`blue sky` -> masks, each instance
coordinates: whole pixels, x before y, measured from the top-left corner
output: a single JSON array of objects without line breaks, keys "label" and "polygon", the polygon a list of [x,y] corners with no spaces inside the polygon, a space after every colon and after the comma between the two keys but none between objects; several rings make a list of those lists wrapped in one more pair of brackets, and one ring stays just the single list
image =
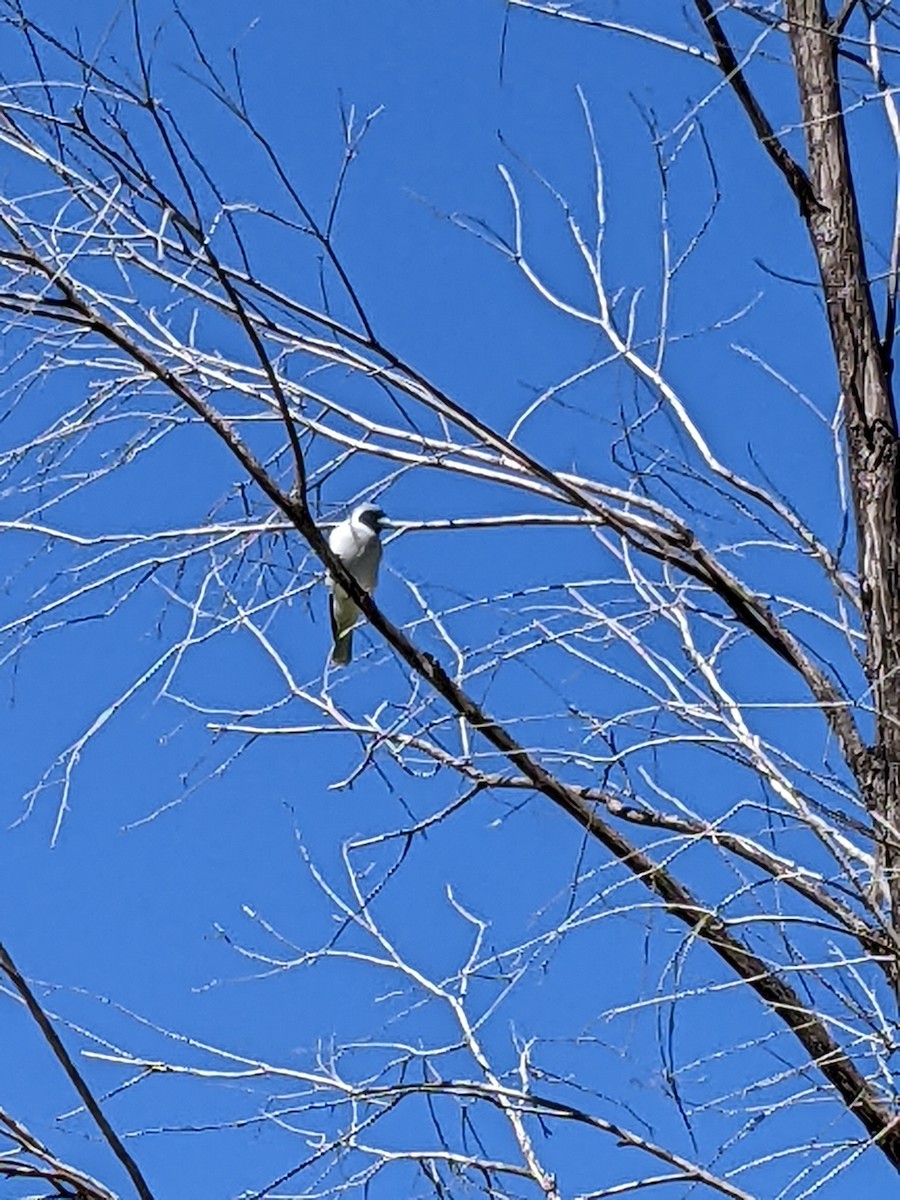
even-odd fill
[{"label": "blue sky", "polygon": [[[674,283],[665,373],[723,462],[790,499],[829,546],[841,533],[830,425],[837,392],[816,291],[775,276],[814,280],[814,265],[792,201],[725,92],[712,97],[713,69],[671,49],[475,0],[273,3],[251,19],[244,4],[183,6],[208,57],[228,80],[236,46],[246,102],[317,221],[325,221],[342,155],[341,111],[375,116],[340,200],[335,245],[382,343],[494,428],[506,432],[538,395],[607,353],[598,330],[548,307],[499,247],[512,237],[512,209],[498,163],[520,188],[532,261],[570,305],[592,300],[550,183],[587,230],[594,219],[591,147],[578,88],[593,122],[606,181],[605,272],[622,321],[633,303],[636,340],[651,344],[659,325],[661,188],[652,131],[662,136],[674,259],[714,216]],[[107,570],[92,551],[11,530],[0,541],[2,592],[6,768],[0,793],[3,941],[64,1023],[72,1048],[206,1065],[214,1061],[161,1030],[294,1070],[310,1070],[339,1043],[358,1045],[341,1062],[362,1075],[388,1054],[368,1041],[425,1044],[454,1038],[439,1004],[418,1005],[384,973],[347,960],[276,970],[273,964],[325,944],[336,925],[303,855],[346,897],[341,847],[432,814],[462,793],[452,774],[383,762],[336,789],[360,763],[360,742],[344,734],[241,737],[209,726],[296,727],[312,719],[258,639],[228,620],[233,600],[277,599],[259,622],[293,679],[318,694],[329,639],[323,585],[297,540],[275,535],[149,571],[150,562],[198,539],[161,539],[131,556],[149,564],[23,626],[18,619]],[[475,930],[449,896],[488,926],[484,943],[501,954],[473,982],[478,1007],[501,990],[514,964],[532,964],[483,1030],[501,1072],[516,1070],[518,1046],[537,1038],[543,1068],[599,1094],[592,1109],[686,1155],[725,1169],[813,1137],[822,1145],[853,1133],[813,1091],[787,1110],[778,1106],[799,1084],[777,1078],[794,1051],[785,1037],[724,1059],[722,1050],[773,1029],[754,1001],[731,989],[668,1006],[633,1007],[637,998],[723,983],[719,968],[656,912],[638,889],[609,888],[624,875],[547,804],[516,793],[480,796],[417,840],[374,903],[379,921],[419,969],[440,981],[460,969]],[[560,618],[560,583],[583,580],[582,594],[626,619],[632,601],[621,560],[587,530],[520,528],[406,533],[389,544],[379,596],[388,614],[452,667],[441,633],[421,620],[423,596],[467,653],[472,694],[570,779],[593,785],[591,725],[639,703],[641,691],[609,673],[643,671],[623,639],[596,637],[593,664],[547,646],[490,661],[498,645],[519,647]],[[162,421],[160,441],[65,496],[73,482],[100,470],[170,402],[151,392],[123,396],[114,423],[52,459],[11,450],[80,402],[104,371],[97,356],[44,379],[4,420],[0,521],[29,521],[86,537],[185,529],[270,515],[223,449],[199,427]],[[626,488],[633,480],[620,433],[628,422],[654,498],[680,508],[752,586],[814,606],[833,602],[810,562],[759,543],[759,528],[710,488],[695,452],[626,366],[614,362],[540,407],[522,427],[519,444],[551,466]],[[146,1080],[109,1099],[110,1114],[144,1168],[158,1197],[189,1194],[197,1200],[252,1195],[309,1152],[304,1137],[270,1118],[297,1081],[205,1083],[168,1077]],[[139,5],[152,52],[154,86],[230,202],[297,218],[263,157],[198,81],[203,69],[168,3]],[[560,510],[509,489],[423,468],[396,476],[375,456],[328,466],[334,451],[317,440],[308,451],[323,522],[373,490],[396,522]],[[5,1102],[61,1155],[120,1187],[114,1166],[82,1116],[58,1118],[75,1105],[35,1031],[4,1001]],[[769,797],[745,768],[691,744],[635,756],[657,783],[711,819],[737,803],[757,804],[736,825],[759,832]],[[310,239],[263,216],[246,218],[256,274],[306,304],[319,304],[323,279],[335,316],[352,323],[352,310]],[[640,1166],[601,1135],[561,1127],[538,1142],[572,1194],[629,1178]],[[368,630],[358,632],[359,659],[332,690],[355,720],[409,701],[408,674]],[[873,271],[890,230],[890,190],[878,173],[885,135],[872,104],[851,119],[859,147],[861,195],[872,230]],[[744,644],[731,650],[721,676],[749,703],[776,706],[802,695],[769,653]],[[402,424],[395,405],[369,380],[314,369],[298,354],[285,370],[377,419]],[[753,727],[816,767],[829,751],[817,717],[761,707]],[[101,44],[121,76],[134,72],[127,15],[104,0],[76,18],[86,48]],[[702,46],[702,32],[659,4],[606,2],[596,12]],[[678,852],[686,877],[714,898],[754,887],[699,846]],[[791,619],[861,694],[859,670],[838,632],[800,614]],[[780,44],[755,76],[777,123],[795,120]],[[238,327],[201,312],[194,330],[205,351],[253,363]],[[3,192],[50,211],[32,166],[3,149]],[[425,1111],[409,1106],[385,1122],[383,1141],[394,1148],[434,1137]],[[802,1168],[792,1157],[762,1162],[741,1184],[773,1196]],[[146,682],[88,739],[72,768],[62,820],[63,769],[52,764],[145,674]],[[281,434],[251,425],[243,398],[222,387],[213,397],[265,454]],[[373,1183],[371,1196],[433,1195],[422,1176],[400,1164]],[[666,1089],[667,1054],[683,1066],[681,1104],[696,1106],[696,1147]],[[140,300],[184,338],[193,311],[166,308],[165,288],[149,285]],[[820,1194],[880,1184],[885,1167],[865,1157]],[[2,30],[6,81],[28,79],[31,66],[15,31]],[[84,1068],[99,1095],[120,1087],[133,1072],[89,1059]],[[741,1098],[759,1141],[743,1143],[729,1090],[762,1078],[768,1085]],[[353,857],[379,880],[401,849],[392,842]],[[66,40],[73,19],[47,3],[28,10]],[[480,1126],[497,1156],[514,1152],[492,1114]],[[194,646],[173,657],[204,579]],[[653,714],[615,732],[627,742],[666,726]],[[677,658],[674,633],[661,621],[649,644]],[[563,940],[548,932],[583,905],[583,921]],[[8,332],[11,386],[26,331]],[[258,1124],[203,1133],[185,1130],[257,1117]],[[140,146],[156,155],[146,121],[133,115]],[[825,869],[825,855],[797,834],[810,865]],[[472,1072],[463,1053],[451,1052],[447,1074]],[[502,951],[544,938],[534,951],[504,958]],[[356,952],[368,944],[359,932],[339,944]],[[657,857],[675,852],[660,834]]]}]

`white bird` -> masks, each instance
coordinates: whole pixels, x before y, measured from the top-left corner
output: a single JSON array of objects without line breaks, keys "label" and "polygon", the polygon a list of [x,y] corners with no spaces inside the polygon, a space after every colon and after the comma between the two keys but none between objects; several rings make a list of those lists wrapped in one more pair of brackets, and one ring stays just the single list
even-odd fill
[{"label": "white bird", "polygon": [[[343,564],[362,589],[371,594],[375,590],[382,551],[380,536],[386,514],[375,504],[362,504],[355,508],[349,518],[338,524],[329,535],[328,543],[332,552]],[[344,589],[329,574],[328,581],[331,592],[329,599],[329,611],[334,642],[331,658],[332,664],[339,666],[349,664],[352,653],[352,632],[359,614],[359,609]]]}]

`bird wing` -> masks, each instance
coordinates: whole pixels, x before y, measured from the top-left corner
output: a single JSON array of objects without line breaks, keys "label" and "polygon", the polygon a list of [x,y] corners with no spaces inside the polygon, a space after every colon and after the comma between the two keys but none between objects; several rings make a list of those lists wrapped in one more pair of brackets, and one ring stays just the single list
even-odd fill
[{"label": "bird wing", "polygon": [[371,593],[374,589],[377,583],[378,570],[382,555],[382,548],[377,535],[373,535],[360,548],[351,569],[353,576],[363,589]]}]

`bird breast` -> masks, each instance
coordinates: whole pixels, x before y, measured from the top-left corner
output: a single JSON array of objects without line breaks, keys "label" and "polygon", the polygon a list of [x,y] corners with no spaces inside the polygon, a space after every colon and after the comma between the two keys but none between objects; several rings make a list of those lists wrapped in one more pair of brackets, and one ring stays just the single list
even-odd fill
[{"label": "bird breast", "polygon": [[377,534],[365,527],[358,528],[345,524],[335,528],[329,541],[330,549],[342,562],[361,587],[368,591],[373,590],[377,581],[377,574],[382,552],[382,548]]}]

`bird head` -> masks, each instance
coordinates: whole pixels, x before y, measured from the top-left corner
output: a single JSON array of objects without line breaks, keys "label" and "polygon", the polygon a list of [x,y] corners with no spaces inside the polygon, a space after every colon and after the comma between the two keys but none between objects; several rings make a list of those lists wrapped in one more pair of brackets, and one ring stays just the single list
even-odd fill
[{"label": "bird head", "polygon": [[385,526],[385,514],[381,508],[374,504],[367,503],[358,506],[353,512],[351,518],[352,522],[363,526],[379,534]]}]

